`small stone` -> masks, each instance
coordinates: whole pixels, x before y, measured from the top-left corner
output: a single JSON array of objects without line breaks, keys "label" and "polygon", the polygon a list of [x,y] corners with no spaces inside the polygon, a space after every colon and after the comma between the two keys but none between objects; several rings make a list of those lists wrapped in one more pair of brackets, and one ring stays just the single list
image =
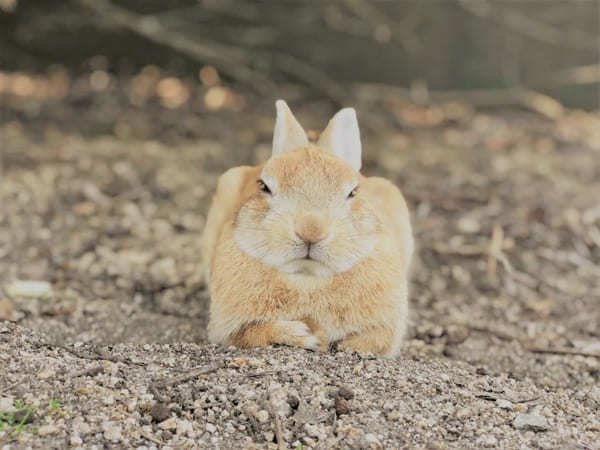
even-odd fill
[{"label": "small stone", "polygon": [[11,297],[20,297],[41,298],[50,296],[52,293],[52,286],[47,281],[25,280],[16,280],[7,286],[6,293]]},{"label": "small stone", "polygon": [[269,413],[265,410],[261,410],[257,412],[256,415],[257,420],[261,423],[266,423],[269,419]]},{"label": "small stone", "polygon": [[156,282],[167,285],[172,285],[176,284],[179,280],[178,273],[176,266],[175,260],[172,258],[166,258],[157,261],[152,264],[149,271],[152,277]]},{"label": "small stone", "polygon": [[162,422],[166,420],[170,417],[170,411],[164,403],[157,403],[151,408],[150,413],[154,422]]},{"label": "small stone", "polygon": [[70,438],[70,445],[74,447],[78,447],[82,445],[83,443],[83,441],[81,437],[77,434],[72,434]]},{"label": "small stone", "polygon": [[14,403],[14,399],[11,397],[0,397],[0,413],[9,413],[15,410]]},{"label": "small stone", "polygon": [[43,425],[38,428],[38,435],[41,436],[45,436],[57,433],[60,430],[54,425]]},{"label": "small stone", "polygon": [[486,447],[496,447],[498,442],[496,437],[492,435],[487,435],[489,436],[483,436],[478,439],[477,442]]},{"label": "small stone", "polygon": [[15,319],[15,307],[13,302],[7,299],[2,299],[4,300],[0,300],[0,320],[11,321]]},{"label": "small stone", "polygon": [[271,389],[269,393],[269,399],[271,404],[273,408],[273,413],[282,417],[286,417],[292,415],[292,409],[288,401],[288,395],[286,391],[281,387],[276,387]]},{"label": "small stone", "polygon": [[387,414],[387,420],[391,422],[393,422],[398,421],[401,417],[401,415],[399,411],[397,410],[393,410]]},{"label": "small stone", "polygon": [[326,438],[326,434],[324,433],[323,432],[319,426],[309,423],[304,424],[304,429],[308,435],[308,436],[313,437],[318,439],[322,439]]},{"label": "small stone", "polygon": [[108,406],[109,405],[113,405],[115,402],[115,400],[113,396],[112,395],[108,395],[103,398],[103,403]]},{"label": "small stone", "polygon": [[21,423],[23,420],[24,422],[23,423],[28,424],[33,422],[36,417],[35,416],[34,412],[29,408],[24,408],[20,410],[19,410],[14,413],[14,418],[17,423]]},{"label": "small stone", "polygon": [[376,449],[383,448],[381,443],[375,435],[371,433],[367,433],[364,437],[370,448],[374,448]]},{"label": "small stone", "polygon": [[462,232],[471,234],[476,233],[480,231],[481,227],[480,223],[475,219],[471,217],[466,216],[459,219],[457,223],[457,228]]},{"label": "small stone", "polygon": [[43,380],[50,379],[48,378],[53,378],[56,374],[54,370],[48,369],[47,369],[38,373],[38,377]]},{"label": "small stone", "polygon": [[550,429],[547,420],[542,416],[531,414],[518,414],[513,422],[513,426],[517,429],[539,431],[544,431]]},{"label": "small stone", "polygon": [[297,409],[299,406],[299,401],[298,397],[292,394],[288,394],[287,399],[287,401],[289,405],[292,409]]},{"label": "small stone", "polygon": [[119,442],[122,437],[122,427],[114,422],[108,421],[102,424],[102,427],[105,439],[106,439],[112,442]]},{"label": "small stone", "polygon": [[465,327],[454,325],[449,325],[446,331],[447,339],[447,344],[458,344],[464,342],[468,338],[469,334],[469,330]]},{"label": "small stone", "polygon": [[496,398],[496,405],[500,408],[504,409],[511,410],[513,409],[513,405],[510,401],[503,399],[498,398],[497,400]]},{"label": "small stone", "polygon": [[349,404],[347,400],[341,397],[337,397],[335,398],[335,402],[334,404],[336,412],[338,416],[342,415],[346,415],[350,413],[350,409]]},{"label": "small stone", "polygon": [[216,432],[216,426],[210,423],[207,423],[205,427],[207,432],[212,433]]},{"label": "small stone", "polygon": [[178,420],[177,423],[177,434],[188,434],[192,433],[193,429],[193,425],[192,422],[185,420]]},{"label": "small stone", "polygon": [[175,430],[177,427],[177,423],[175,419],[176,418],[168,418],[158,424],[158,427],[164,430]]},{"label": "small stone", "polygon": [[461,419],[465,419],[472,416],[472,414],[473,414],[471,409],[467,407],[468,408],[463,408],[458,410],[456,413],[456,418]]},{"label": "small stone", "polygon": [[350,400],[354,398],[354,392],[348,387],[343,385],[338,388],[338,395],[344,399],[346,400]]},{"label": "small stone", "polygon": [[268,431],[263,434],[263,435],[266,442],[273,442],[275,437],[274,433],[272,431]]}]

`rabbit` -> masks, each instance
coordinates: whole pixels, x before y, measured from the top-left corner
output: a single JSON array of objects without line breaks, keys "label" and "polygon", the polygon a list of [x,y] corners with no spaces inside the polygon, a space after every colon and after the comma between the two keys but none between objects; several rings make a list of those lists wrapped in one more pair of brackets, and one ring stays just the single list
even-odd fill
[{"label": "rabbit", "polygon": [[315,144],[309,143],[306,133],[283,100],[278,99],[271,157],[263,165],[234,167],[220,177],[201,240],[205,276],[211,295],[208,335],[211,342],[247,348],[280,344],[324,351],[334,344],[339,348],[391,357],[398,354],[408,323],[408,273],[414,246],[408,208],[400,190],[384,178],[361,176],[361,142],[356,114],[354,108],[344,108],[333,117]]}]

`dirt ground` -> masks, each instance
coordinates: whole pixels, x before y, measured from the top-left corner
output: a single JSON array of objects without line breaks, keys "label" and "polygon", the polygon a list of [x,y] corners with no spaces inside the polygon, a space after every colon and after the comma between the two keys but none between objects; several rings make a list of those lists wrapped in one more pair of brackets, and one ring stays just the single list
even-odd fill
[{"label": "dirt ground", "polygon": [[[139,106],[114,79],[109,89],[98,92],[78,84],[61,100],[1,96],[0,124],[2,168],[0,178],[0,444],[7,448],[93,448],[435,448],[600,448],[600,116],[571,110],[555,120],[519,110],[482,110],[455,103],[425,108],[402,102],[356,104],[363,125],[364,173],[387,176],[400,186],[410,203],[418,250],[411,279],[412,326],[402,357],[392,360],[334,351],[326,355],[284,347],[245,351],[213,346],[206,341],[208,295],[199,272],[199,238],[217,176],[228,167],[262,161],[268,156],[273,123],[273,101],[249,97],[244,104],[211,112],[195,91],[183,107],[165,107],[156,99]],[[292,89],[289,101],[308,128],[321,129],[333,111],[327,104],[297,99]],[[50,282],[51,290],[40,296],[19,295],[14,280],[34,280]]]}]

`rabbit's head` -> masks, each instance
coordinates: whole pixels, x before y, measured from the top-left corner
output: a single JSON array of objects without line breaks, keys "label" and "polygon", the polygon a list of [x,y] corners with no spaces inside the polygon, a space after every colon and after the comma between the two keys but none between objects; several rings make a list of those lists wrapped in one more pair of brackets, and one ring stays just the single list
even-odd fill
[{"label": "rabbit's head", "polygon": [[284,273],[325,277],[346,271],[370,255],[375,246],[379,222],[366,197],[361,194],[360,183],[361,149],[360,136],[355,111],[350,108],[343,109],[334,116],[316,144],[309,144],[306,134],[283,100],[276,102],[277,115],[273,143],[273,154],[253,179],[248,180],[246,189],[252,190],[239,210],[234,222],[234,237],[238,246],[249,255]]}]

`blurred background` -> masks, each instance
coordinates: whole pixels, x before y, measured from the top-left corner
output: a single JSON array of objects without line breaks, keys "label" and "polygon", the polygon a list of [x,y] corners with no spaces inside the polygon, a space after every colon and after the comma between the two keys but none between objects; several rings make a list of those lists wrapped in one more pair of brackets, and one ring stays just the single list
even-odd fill
[{"label": "blurred background", "polygon": [[[600,162],[600,2],[593,0],[345,0],[329,1],[171,0],[0,0],[0,291],[0,317],[48,332],[58,341],[107,342],[142,342],[205,341],[208,294],[198,273],[200,254],[198,242],[217,177],[230,166],[261,163],[270,155],[275,99],[284,97],[314,138],[340,106],[356,106],[362,131],[365,173],[385,176],[397,183],[409,201],[419,249],[413,276],[414,323],[410,343],[421,350],[543,380],[547,386],[597,382],[600,372],[585,360],[547,360],[529,357],[524,345],[588,353],[600,351]],[[52,300],[23,300],[9,287],[14,279],[44,280],[52,285]]]},{"label": "blurred background", "polygon": [[[53,1],[0,0],[0,95],[13,105],[3,115],[36,121],[50,113],[56,102],[66,102],[71,108],[95,108],[83,117],[69,119],[65,125],[81,131],[105,133],[119,127],[119,121],[102,98],[109,97],[126,109],[155,108],[200,114],[223,109],[241,112],[249,105],[254,109],[264,98],[270,106],[274,98],[285,97],[290,101],[321,102],[329,109],[355,103],[383,103],[401,123],[428,119],[404,117],[393,108],[403,101],[424,105],[433,102],[465,101],[478,106],[510,106],[532,109],[555,118],[563,106],[588,110],[597,109],[600,101],[599,30],[599,1],[501,0],[345,0],[318,2],[302,0],[266,1],[232,0],[96,0]],[[167,132],[160,124],[149,131],[130,124],[131,133],[144,137]],[[430,119],[434,125],[443,119],[439,115]],[[195,133],[181,125],[181,132]]]}]

